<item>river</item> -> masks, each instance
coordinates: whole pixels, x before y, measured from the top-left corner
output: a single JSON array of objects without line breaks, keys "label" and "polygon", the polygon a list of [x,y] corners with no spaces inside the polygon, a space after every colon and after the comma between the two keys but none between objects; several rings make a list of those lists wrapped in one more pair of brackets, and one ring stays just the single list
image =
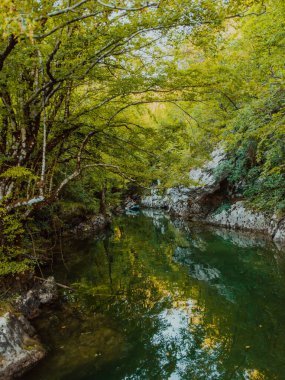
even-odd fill
[{"label": "river", "polygon": [[285,255],[263,238],[236,232],[193,225],[177,220],[172,220],[160,212],[146,211],[139,214],[120,216],[114,220],[113,233],[98,239],[84,238],[64,241],[62,254],[49,272],[53,272],[58,282],[72,285],[77,291],[63,291],[63,302],[54,310],[47,310],[42,317],[35,321],[35,325],[48,351],[48,356],[22,379],[29,380],[206,380],[255,379],[266,380],[285,380]]}]

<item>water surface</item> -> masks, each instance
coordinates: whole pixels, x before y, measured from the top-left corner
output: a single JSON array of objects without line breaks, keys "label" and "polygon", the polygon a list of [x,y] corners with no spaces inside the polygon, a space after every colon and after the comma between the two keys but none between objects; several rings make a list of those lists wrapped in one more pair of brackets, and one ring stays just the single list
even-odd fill
[{"label": "water surface", "polygon": [[115,220],[113,233],[100,240],[90,238],[65,242],[64,247],[65,262],[54,266],[53,270],[57,281],[66,284],[72,284],[78,291],[65,294],[66,302],[55,311],[47,311],[44,317],[35,322],[43,341],[48,349],[48,357],[23,378],[31,380],[200,380],[260,379],[264,380],[285,379],[285,262],[282,253],[261,238],[223,230],[213,230],[170,220],[161,213],[145,212],[146,215],[122,216]]}]

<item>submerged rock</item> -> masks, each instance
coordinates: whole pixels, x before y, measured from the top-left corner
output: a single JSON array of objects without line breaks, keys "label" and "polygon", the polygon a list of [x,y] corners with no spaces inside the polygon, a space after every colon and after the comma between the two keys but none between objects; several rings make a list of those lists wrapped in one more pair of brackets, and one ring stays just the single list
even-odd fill
[{"label": "submerged rock", "polygon": [[17,316],[9,312],[0,317],[0,380],[9,380],[19,376],[33,365],[44,357],[45,351],[37,337],[33,328],[25,317],[21,315]]},{"label": "submerged rock", "polygon": [[41,283],[36,283],[34,287],[25,294],[17,299],[15,303],[15,307],[28,319],[32,319],[36,317],[40,314],[41,308],[44,305],[50,304],[57,300],[58,297],[57,286],[55,282],[54,277],[50,277]]}]

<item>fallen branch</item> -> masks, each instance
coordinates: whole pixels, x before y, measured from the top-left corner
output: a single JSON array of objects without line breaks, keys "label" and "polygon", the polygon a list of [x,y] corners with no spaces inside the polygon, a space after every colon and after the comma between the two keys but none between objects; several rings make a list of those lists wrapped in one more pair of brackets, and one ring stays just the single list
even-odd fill
[{"label": "fallen branch", "polygon": [[[63,284],[55,282],[55,284],[59,287],[73,291],[75,291],[75,289]],[[34,276],[34,278],[41,281],[45,282],[49,281],[47,279],[36,276]]]}]

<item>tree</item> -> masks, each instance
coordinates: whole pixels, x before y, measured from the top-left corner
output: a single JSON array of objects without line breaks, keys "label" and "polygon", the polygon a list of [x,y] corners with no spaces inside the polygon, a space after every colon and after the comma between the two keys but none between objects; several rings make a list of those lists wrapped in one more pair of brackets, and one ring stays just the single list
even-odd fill
[{"label": "tree", "polygon": [[[1,4],[0,81],[1,155],[0,174],[1,178],[0,192],[7,209],[54,201],[68,182],[80,176],[83,170],[93,168],[106,168],[128,180],[133,180],[128,172],[129,163],[123,167],[116,161],[115,150],[127,147],[126,151],[141,157],[147,150],[149,128],[145,129],[125,115],[131,108],[156,102],[175,102],[184,100],[183,86],[175,84],[167,75],[173,56],[165,60],[166,51],[190,35],[198,40],[215,32],[226,19],[245,16],[253,2],[245,1],[240,6],[239,1],[231,1],[228,5],[211,0],[185,3],[181,1],[137,2],[119,2],[115,5],[91,0],[53,2],[49,1],[32,2],[25,0],[7,0]],[[194,95],[185,101],[196,101]]]}]

